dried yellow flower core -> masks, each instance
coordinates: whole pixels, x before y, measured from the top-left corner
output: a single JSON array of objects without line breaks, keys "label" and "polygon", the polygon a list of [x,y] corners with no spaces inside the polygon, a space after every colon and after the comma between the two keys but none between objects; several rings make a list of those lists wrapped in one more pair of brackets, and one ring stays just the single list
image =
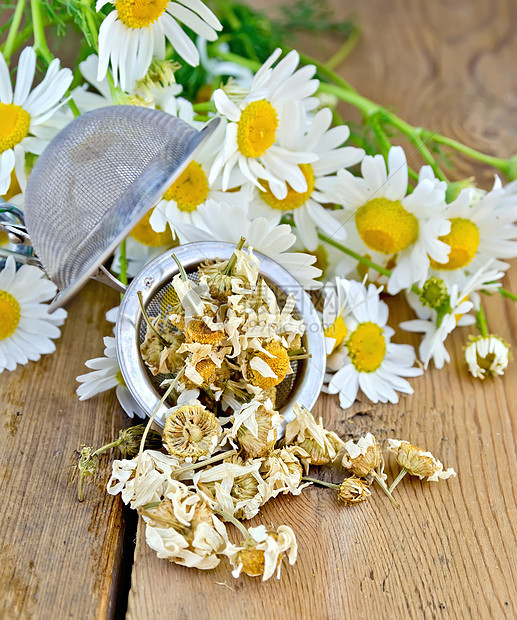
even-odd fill
[{"label": "dried yellow flower core", "polygon": [[367,500],[371,493],[366,482],[355,476],[351,476],[343,481],[338,491],[338,499],[347,505],[352,505]]},{"label": "dried yellow flower core", "polygon": [[157,232],[153,230],[149,222],[150,218],[152,212],[148,212],[132,230],[130,236],[137,241],[142,244],[149,247],[159,247],[172,244],[172,233],[167,225],[165,232]]},{"label": "dried yellow flower core", "polygon": [[171,455],[184,459],[188,457],[197,458],[208,455],[214,447],[214,438],[219,435],[221,427],[215,415],[200,405],[185,405],[180,407],[168,417],[165,423],[163,436],[164,444]]},{"label": "dried yellow flower core", "polygon": [[260,387],[265,390],[275,386],[282,382],[290,368],[289,357],[285,348],[279,342],[273,341],[264,346],[264,349],[276,357],[270,357],[261,352],[257,352],[257,357],[261,358],[272,370],[275,374],[277,378],[269,377],[264,377],[257,371],[252,369],[253,376],[251,380],[252,384]]},{"label": "dried yellow flower core", "polygon": [[362,372],[373,372],[379,368],[384,358],[386,350],[386,344],[382,328],[373,322],[366,322],[359,325],[350,336],[346,343],[347,350],[350,358],[357,371]]},{"label": "dried yellow flower core", "polygon": [[396,457],[398,464],[402,467],[406,468],[410,474],[418,476],[422,478],[432,476],[439,468],[437,467],[435,459],[431,456],[427,455],[419,448],[407,442],[402,442],[399,447]]},{"label": "dried yellow flower core", "polygon": [[177,207],[180,211],[187,212],[193,212],[205,201],[208,195],[209,188],[207,176],[201,165],[197,161],[192,161],[163,195],[163,199],[168,201],[172,200],[176,202]]},{"label": "dried yellow flower core", "polygon": [[15,104],[10,104],[0,103],[0,153],[12,148],[23,140],[29,134],[30,120],[30,116],[27,111]]},{"label": "dried yellow flower core", "polygon": [[325,336],[332,338],[335,338],[336,341],[334,346],[333,351],[341,344],[346,337],[348,333],[348,331],[342,316],[338,316],[332,324],[327,328],[324,331]]},{"label": "dried yellow flower core", "polygon": [[278,117],[276,112],[272,105],[266,100],[253,101],[242,111],[241,116],[238,122],[237,137],[237,142],[240,152],[246,157],[254,158],[261,155],[270,148],[275,141],[277,126],[278,128]]},{"label": "dried yellow flower core", "polygon": [[144,28],[157,21],[165,11],[169,0],[116,0],[115,5],[119,17],[123,24],[129,28]]},{"label": "dried yellow flower core", "polygon": [[251,549],[245,549],[240,552],[239,557],[239,561],[243,566],[241,571],[249,576],[259,576],[263,574],[265,566],[264,552],[265,551],[253,548]]},{"label": "dried yellow flower core", "polygon": [[19,323],[21,315],[19,302],[9,293],[0,289],[0,341],[9,337],[14,333],[16,328]]},{"label": "dried yellow flower core", "polygon": [[386,198],[376,198],[369,201],[358,209],[355,215],[356,226],[361,237],[367,246],[376,251],[387,254],[392,254],[400,252],[415,242],[418,236],[418,221],[415,216],[407,211],[402,205],[400,201],[393,201]]},{"label": "dried yellow flower core", "polygon": [[314,187],[314,174],[311,164],[300,164],[299,166],[307,182],[307,191],[299,193],[295,191],[287,184],[287,196],[281,200],[275,197],[266,181],[261,180],[261,182],[267,191],[259,192],[263,200],[270,206],[278,210],[285,211],[293,210],[300,207],[305,204],[312,194]]},{"label": "dried yellow flower core", "polygon": [[451,218],[451,229],[450,233],[438,239],[450,246],[451,250],[446,263],[438,263],[431,259],[431,266],[436,269],[445,270],[453,270],[462,268],[467,266],[475,256],[479,247],[480,235],[478,227],[472,222],[464,218]]},{"label": "dried yellow flower core", "polygon": [[212,331],[203,320],[197,319],[191,319],[185,328],[185,334],[187,342],[194,342],[202,344],[209,344],[214,345],[219,343],[224,339],[225,335],[223,331],[219,330]]},{"label": "dried yellow flower core", "polygon": [[210,381],[216,370],[216,364],[210,359],[203,359],[197,363],[195,367],[196,371],[200,374],[203,379],[205,383]]}]

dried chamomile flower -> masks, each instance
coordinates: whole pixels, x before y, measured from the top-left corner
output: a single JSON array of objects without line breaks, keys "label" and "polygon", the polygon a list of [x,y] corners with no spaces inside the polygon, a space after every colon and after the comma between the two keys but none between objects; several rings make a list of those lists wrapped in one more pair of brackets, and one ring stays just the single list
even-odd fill
[{"label": "dried chamomile flower", "polygon": [[465,360],[468,366],[469,372],[476,378],[484,379],[487,375],[503,375],[508,365],[509,361],[510,346],[502,339],[494,335],[487,336],[469,337],[469,343],[465,349]]},{"label": "dried chamomile flower", "polygon": [[353,475],[352,476],[344,479],[338,489],[338,499],[348,506],[356,504],[367,500],[371,495],[368,483],[363,479],[362,479]]},{"label": "dried chamomile flower", "polygon": [[277,429],[284,418],[274,409],[270,400],[266,399],[263,403],[255,399],[250,402],[243,405],[233,416],[233,424],[229,433],[229,437],[236,439],[238,443],[244,450],[249,457],[259,457],[263,456],[273,449],[277,439]]},{"label": "dried chamomile flower", "polygon": [[187,404],[172,410],[165,423],[163,437],[164,444],[170,454],[184,460],[194,462],[211,454],[217,445],[221,434],[221,426],[216,416],[200,404]]},{"label": "dried chamomile flower", "polygon": [[342,461],[342,465],[358,477],[372,477],[379,485],[394,505],[398,507],[397,503],[392,496],[385,483],[386,475],[383,470],[384,468],[384,460],[378,442],[371,433],[367,433],[367,435],[360,438],[356,443],[352,440],[347,441],[344,445],[344,453]]},{"label": "dried chamomile flower", "polygon": [[148,545],[157,552],[158,558],[164,558],[180,565],[206,570],[213,568],[219,564],[217,553],[223,552],[228,541],[224,524],[218,520],[208,505],[197,495],[189,490],[187,486],[177,481],[172,481],[163,500],[143,507],[140,511],[146,523],[146,540]]},{"label": "dried chamomile flower", "polygon": [[232,293],[232,283],[236,278],[229,273],[228,260],[224,261],[217,260],[213,261],[206,260],[198,268],[199,273],[205,276],[211,296],[219,301],[224,303]]},{"label": "dried chamomile flower", "polygon": [[293,410],[295,418],[287,424],[285,431],[285,444],[289,446],[293,444],[300,446],[308,453],[309,459],[302,459],[307,469],[309,464],[318,465],[324,465],[333,462],[344,446],[343,442],[334,432],[326,430],[323,426],[321,418],[318,424],[311,412],[305,407],[295,403]]},{"label": "dried chamomile flower", "polygon": [[[129,460],[115,460],[112,465],[112,474],[107,485],[107,492],[112,495],[121,494],[122,499],[125,504],[130,503],[132,508],[137,508],[144,505],[161,500],[175,474],[180,468],[178,459],[154,450],[144,450],[141,455]],[[140,469],[137,483],[135,486],[135,474],[140,461]]]},{"label": "dried chamomile flower", "polygon": [[286,349],[278,341],[272,341],[263,347],[267,353],[260,351],[253,356],[249,364],[251,371],[251,383],[265,390],[269,389],[281,383],[287,374],[292,372],[290,365],[289,357]]},{"label": "dried chamomile flower", "polygon": [[273,450],[262,460],[260,472],[268,487],[268,498],[275,498],[279,493],[290,493],[296,495],[300,493],[307,485],[302,485],[303,470],[300,459],[308,459],[309,456],[304,449],[298,446],[290,446]]},{"label": "dried chamomile flower", "polygon": [[345,478],[341,484],[336,484],[321,480],[309,477],[303,477],[303,480],[312,483],[337,490],[337,499],[341,501],[348,506],[367,500],[371,495],[368,482],[354,475],[350,476],[352,477]]},{"label": "dried chamomile flower", "polygon": [[242,573],[253,577],[262,576],[262,581],[266,581],[276,573],[278,579],[280,578],[281,564],[286,552],[290,566],[296,562],[297,554],[297,542],[293,531],[290,527],[282,525],[275,531],[267,531],[263,525],[248,530],[248,535],[240,546],[229,544],[225,552],[233,568],[232,574],[236,579]]},{"label": "dried chamomile flower", "polygon": [[192,478],[194,485],[213,508],[233,517],[249,519],[257,514],[261,505],[267,500],[267,486],[259,472],[261,463],[260,459],[244,461],[239,457],[233,456],[222,464],[196,472]]},{"label": "dried chamomile flower", "polygon": [[406,473],[417,476],[421,479],[427,478],[427,481],[437,481],[440,479],[448,479],[449,477],[457,475],[453,468],[449,468],[444,471],[444,467],[442,463],[435,458],[432,454],[421,449],[406,441],[393,439],[388,439],[389,445],[388,450],[396,456],[397,463],[403,468],[391,486],[390,491],[394,489]]},{"label": "dried chamomile flower", "polygon": [[367,435],[360,438],[356,443],[352,440],[347,441],[344,445],[345,450],[342,461],[343,466],[359,477],[366,477],[383,465],[383,459],[380,447],[376,439],[371,433],[367,433]]},{"label": "dried chamomile flower", "polygon": [[183,365],[184,361],[182,355],[178,353],[178,349],[183,341],[183,337],[177,332],[166,329],[172,324],[168,321],[158,316],[150,318],[144,342],[140,346],[142,358],[149,368],[153,375],[162,374],[168,374],[172,372],[177,372]]},{"label": "dried chamomile flower", "polygon": [[211,330],[209,326],[201,319],[191,319],[185,326],[185,338],[187,343],[192,342],[203,344],[218,345],[225,337],[224,331],[219,330]]}]

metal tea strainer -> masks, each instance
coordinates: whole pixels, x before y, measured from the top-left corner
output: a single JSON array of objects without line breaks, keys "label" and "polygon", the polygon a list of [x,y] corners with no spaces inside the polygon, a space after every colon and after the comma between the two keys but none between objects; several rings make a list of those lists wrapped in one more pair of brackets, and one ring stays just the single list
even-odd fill
[{"label": "metal tea strainer", "polygon": [[[159,386],[165,376],[161,375],[153,376],[143,361],[139,348],[145,337],[146,328],[137,294],[140,290],[148,316],[166,316],[171,310],[170,303],[173,277],[178,273],[178,268],[171,256],[171,252],[166,252],[150,262],[139,272],[128,287],[120,305],[116,327],[117,356],[123,377],[132,395],[140,407],[149,414],[155,410],[166,389]],[[309,409],[313,407],[321,391],[326,359],[323,333],[320,320],[310,298],[293,276],[275,261],[255,251],[260,263],[260,272],[274,292],[281,307],[289,292],[295,296],[295,318],[305,320],[305,333],[302,338],[302,344],[311,358],[291,362],[293,374],[289,375],[277,386],[276,407],[288,422],[293,417],[292,408],[296,401]],[[189,278],[197,279],[197,266],[207,259],[229,259],[235,248],[233,244],[222,242],[194,242],[173,249],[175,254],[185,269]],[[155,421],[163,426],[165,414],[173,403],[164,402],[158,410]]]},{"label": "metal tea strainer", "polygon": [[[34,166],[26,189],[24,214],[11,205],[0,210],[11,211],[0,218],[0,227],[7,231],[15,248],[23,248],[30,238],[36,258],[18,250],[19,259],[24,262],[38,260],[50,279],[57,285],[59,292],[49,308],[50,312],[67,302],[93,276],[124,292],[116,327],[118,361],[127,386],[140,407],[150,416],[161,398],[160,377],[153,378],[140,356],[140,344],[146,335],[137,293],[141,290],[148,314],[156,315],[167,311],[167,292],[178,269],[168,252],[146,265],[126,290],[102,265],[135,225],[158,201],[195,155],[195,151],[213,132],[219,120],[215,119],[200,132],[181,120],[161,111],[133,106],[111,106],[86,113],[73,121],[52,140]],[[277,407],[288,419],[295,401],[310,408],[314,405],[322,386],[325,363],[324,339],[320,321],[309,297],[291,274],[274,261],[259,254],[261,272],[281,303],[288,292],[294,294],[296,301],[295,313],[306,322],[303,344],[311,358],[293,362],[293,371],[277,389]],[[198,265],[208,258],[228,259],[235,248],[231,243],[189,243],[173,250],[187,271],[194,274]],[[168,407],[165,403],[159,411],[159,423]],[[28,236],[23,226],[23,215]]]},{"label": "metal tea strainer", "polygon": [[25,223],[36,254],[49,278],[56,284],[60,292],[50,307],[50,311],[66,303],[98,269],[136,224],[156,203],[189,163],[196,149],[213,131],[218,123],[217,118],[200,132],[181,120],[161,111],[134,106],[110,106],[87,113],[74,120],[53,139],[37,161],[30,175],[25,197]]}]

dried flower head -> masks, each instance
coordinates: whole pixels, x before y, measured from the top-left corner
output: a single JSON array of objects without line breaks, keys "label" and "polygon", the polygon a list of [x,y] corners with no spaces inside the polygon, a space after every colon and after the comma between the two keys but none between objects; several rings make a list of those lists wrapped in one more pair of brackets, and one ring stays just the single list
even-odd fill
[{"label": "dried flower head", "polygon": [[177,351],[183,341],[183,337],[177,331],[171,331],[171,323],[159,316],[150,318],[150,322],[151,326],[148,325],[144,342],[140,346],[142,358],[149,368],[153,375],[177,372],[183,365],[183,357]]},{"label": "dried flower head", "polygon": [[508,365],[509,361],[510,346],[502,339],[494,335],[489,336],[469,337],[469,343],[465,349],[465,360],[468,366],[469,372],[476,378],[484,379],[487,375],[503,375]]},{"label": "dried flower head", "polygon": [[[141,440],[145,431],[145,424],[140,424],[120,431],[118,440],[115,442],[123,458],[134,458],[139,452]],[[144,450],[160,450],[162,446],[162,438],[160,433],[151,428],[149,429],[145,440]]]},{"label": "dried flower head", "polygon": [[388,450],[396,456],[397,463],[411,475],[417,476],[421,479],[425,478],[429,481],[437,481],[440,479],[447,479],[452,476],[457,476],[453,468],[449,468],[445,471],[442,463],[435,458],[432,454],[421,449],[406,441],[392,439],[388,439],[389,445]]},{"label": "dried flower head", "polygon": [[268,492],[269,498],[275,497],[280,493],[291,493],[295,495],[299,494],[306,485],[301,485],[303,470],[300,459],[308,459],[309,455],[300,446],[289,446],[280,449],[272,450],[262,461],[260,472],[268,487]]},{"label": "dried flower head", "polygon": [[345,450],[342,462],[343,466],[359,477],[365,477],[377,470],[383,463],[383,459],[379,444],[375,438],[370,432],[365,437],[361,437],[356,443],[352,440],[347,441],[344,445]]},{"label": "dried flower head", "polygon": [[198,268],[199,273],[206,276],[206,281],[208,285],[211,296],[219,301],[224,303],[232,293],[232,280],[234,279],[231,274],[223,273],[228,264],[228,260],[222,261],[217,259],[213,261],[208,260],[200,264]]},{"label": "dried flower head", "polygon": [[372,495],[368,487],[368,483],[364,480],[353,475],[353,476],[344,479],[339,487],[338,494],[338,499],[342,501],[346,505],[353,505],[367,500]]},{"label": "dried flower head", "polygon": [[220,522],[203,499],[191,491],[183,483],[173,480],[166,491],[164,499],[157,503],[142,507],[140,511],[146,523],[146,540],[149,546],[155,550],[159,558],[164,558],[181,565],[203,569],[212,569],[220,563],[216,554],[223,551],[228,541],[224,524]]},{"label": "dried flower head", "polygon": [[224,331],[219,330],[211,330],[209,326],[201,319],[191,319],[185,326],[185,332],[186,342],[194,342],[203,344],[218,345],[225,337]]},{"label": "dried flower head", "polygon": [[273,407],[271,401],[267,399],[263,402],[255,399],[250,402],[243,405],[234,415],[234,421],[229,436],[236,439],[238,443],[244,450],[249,457],[260,457],[272,450],[277,439],[277,429],[281,423],[283,418]]},{"label": "dried flower head", "polygon": [[236,578],[242,573],[252,576],[262,576],[262,581],[271,578],[276,570],[277,578],[280,578],[281,563],[287,551],[290,565],[295,563],[297,555],[297,542],[293,531],[290,527],[282,525],[276,531],[267,531],[264,525],[249,529],[250,537],[243,541],[239,547],[229,544],[225,553],[234,569],[231,574]]},{"label": "dried flower head", "polygon": [[323,465],[328,464],[335,460],[338,454],[344,447],[344,443],[333,431],[329,431],[323,427],[322,420],[317,423],[313,415],[307,408],[296,403],[293,408],[295,418],[287,424],[285,431],[285,441],[286,445],[297,445],[304,449],[309,456],[308,460],[302,459],[306,467],[310,464],[317,465]]},{"label": "dried flower head", "polygon": [[164,444],[170,454],[181,459],[196,461],[202,457],[209,456],[216,447],[221,434],[221,426],[216,416],[202,405],[194,404],[187,404],[177,408],[167,417],[164,428],[163,438]]},{"label": "dried flower head", "polygon": [[266,353],[260,351],[251,359],[250,366],[252,374],[251,381],[252,384],[266,390],[277,385],[282,382],[286,375],[291,372],[289,357],[286,349],[278,341],[272,341],[264,346]]}]

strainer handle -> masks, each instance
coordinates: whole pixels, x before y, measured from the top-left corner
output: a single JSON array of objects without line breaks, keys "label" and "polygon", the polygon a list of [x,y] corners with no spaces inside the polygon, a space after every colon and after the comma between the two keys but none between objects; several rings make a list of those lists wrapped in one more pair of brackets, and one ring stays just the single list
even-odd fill
[{"label": "strainer handle", "polygon": [[102,265],[99,268],[97,273],[92,275],[91,278],[104,284],[109,286],[117,291],[122,294],[126,292],[127,287],[116,278]]}]

